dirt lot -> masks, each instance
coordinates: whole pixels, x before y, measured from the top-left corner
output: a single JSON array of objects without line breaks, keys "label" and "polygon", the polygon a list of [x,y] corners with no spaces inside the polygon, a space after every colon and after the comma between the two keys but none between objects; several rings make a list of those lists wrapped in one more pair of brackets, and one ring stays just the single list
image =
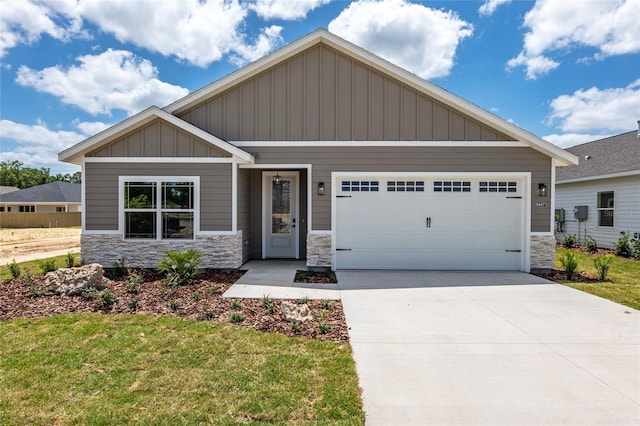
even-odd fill
[{"label": "dirt lot", "polygon": [[18,262],[43,258],[64,254],[70,251],[75,252],[79,251],[80,245],[80,237],[81,231],[79,227],[74,227],[70,228],[35,228],[13,229],[0,229],[0,264],[5,264],[10,262],[15,259]]}]

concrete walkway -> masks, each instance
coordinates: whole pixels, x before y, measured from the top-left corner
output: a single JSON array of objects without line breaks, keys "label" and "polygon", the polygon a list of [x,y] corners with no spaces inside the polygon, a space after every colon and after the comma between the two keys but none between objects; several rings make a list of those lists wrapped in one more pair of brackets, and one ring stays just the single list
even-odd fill
[{"label": "concrete walkway", "polygon": [[340,300],[340,295],[336,284],[316,284],[294,283],[294,278],[297,270],[306,270],[306,261],[274,260],[265,261],[250,261],[241,267],[248,271],[232,286],[222,296],[226,298],[261,298],[265,296],[274,299],[299,299],[305,297],[313,299]]},{"label": "concrete walkway", "polygon": [[361,387],[368,425],[640,425],[640,313],[635,310],[528,274],[507,272],[418,272],[342,271],[337,275]]}]

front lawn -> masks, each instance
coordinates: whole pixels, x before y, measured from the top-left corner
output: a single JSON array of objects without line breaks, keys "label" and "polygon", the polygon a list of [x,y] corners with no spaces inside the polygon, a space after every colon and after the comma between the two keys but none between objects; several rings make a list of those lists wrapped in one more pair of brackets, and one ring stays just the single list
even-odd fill
[{"label": "front lawn", "polygon": [[246,329],[210,321],[198,322],[177,317],[143,315],[82,313],[38,319],[21,318],[0,322],[0,420],[6,425],[41,424],[219,424],[258,423],[281,424],[363,424],[364,420],[355,368],[349,344],[317,341]]},{"label": "front lawn", "polygon": [[[610,300],[636,309],[640,309],[640,261],[632,259],[628,259],[615,257],[611,264],[610,271],[605,281],[590,281],[580,282],[564,280],[558,280],[563,284]],[[597,277],[597,272],[593,260],[596,256],[591,254],[578,251],[574,251],[578,257],[578,271],[593,277]],[[561,267],[558,259],[565,253],[571,250],[561,248],[557,248],[556,257],[556,267],[560,269]]]}]

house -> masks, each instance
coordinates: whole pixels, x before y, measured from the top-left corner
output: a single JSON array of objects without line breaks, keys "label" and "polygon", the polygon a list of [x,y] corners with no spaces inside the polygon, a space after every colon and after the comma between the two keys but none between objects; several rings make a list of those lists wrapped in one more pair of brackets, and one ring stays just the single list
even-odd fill
[{"label": "house", "polygon": [[67,182],[55,181],[49,183],[0,194],[0,212],[50,213],[55,212],[77,212],[81,211],[81,185]]},{"label": "house", "polygon": [[14,186],[0,186],[0,195],[5,194],[19,190],[19,188]]},{"label": "house", "polygon": [[155,266],[166,249],[201,249],[204,267],[237,268],[250,259],[284,258],[305,259],[310,268],[472,269],[527,271],[554,267],[555,245],[552,200],[555,167],[576,164],[577,157],[375,55],[324,30],[318,30],[161,109],[153,106],[60,153],[59,160],[81,165],[83,178],[83,211],[82,258],[109,265],[123,254],[132,265]]},{"label": "house", "polygon": [[632,131],[579,145],[566,149],[579,158],[580,164],[558,169],[556,176],[556,208],[564,211],[558,211],[557,236],[559,242],[565,234],[575,234],[582,243],[588,235],[595,239],[601,247],[613,248],[617,240],[625,233],[635,239],[640,238],[640,132]]}]

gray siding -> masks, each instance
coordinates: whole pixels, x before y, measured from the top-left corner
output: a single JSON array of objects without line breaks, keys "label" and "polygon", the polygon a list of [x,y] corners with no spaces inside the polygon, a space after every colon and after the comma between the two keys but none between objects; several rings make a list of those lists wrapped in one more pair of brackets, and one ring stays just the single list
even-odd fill
[{"label": "gray siding", "polygon": [[223,139],[233,141],[269,140],[286,141],[379,140],[488,140],[495,141],[512,139],[463,115],[406,85],[326,46],[321,45],[309,49],[221,94],[181,113],[179,117]]},{"label": "gray siding", "polygon": [[84,177],[86,184],[86,230],[118,230],[118,181],[120,176],[200,176],[200,230],[205,231],[231,231],[231,183],[232,179],[231,170],[231,164],[201,164],[153,163],[86,163]]},{"label": "gray siding", "polygon": [[156,119],[145,126],[134,130],[113,142],[88,154],[87,157],[229,157],[230,154],[196,137],[161,119]]},{"label": "gray siding", "polygon": [[238,219],[237,223],[238,229],[243,231],[242,254],[242,261],[245,262],[250,258],[249,244],[251,236],[251,220],[250,175],[250,169],[238,169],[238,194],[237,198],[238,206]]},{"label": "gray siding", "polygon": [[[532,172],[531,186],[532,202],[531,210],[532,232],[550,232],[550,198],[539,198],[537,185],[541,182],[551,186],[551,158],[530,148],[508,147],[499,148],[455,147],[369,147],[365,148],[353,147],[298,147],[294,148],[280,147],[252,147],[244,148],[255,156],[257,164],[284,163],[312,164],[312,197],[313,208],[312,217],[314,230],[329,230],[331,225],[331,185],[331,171],[367,172]],[[313,189],[317,187],[318,182],[325,182],[327,192],[325,196],[319,196]],[[545,207],[534,207],[537,201],[545,202]]]}]

